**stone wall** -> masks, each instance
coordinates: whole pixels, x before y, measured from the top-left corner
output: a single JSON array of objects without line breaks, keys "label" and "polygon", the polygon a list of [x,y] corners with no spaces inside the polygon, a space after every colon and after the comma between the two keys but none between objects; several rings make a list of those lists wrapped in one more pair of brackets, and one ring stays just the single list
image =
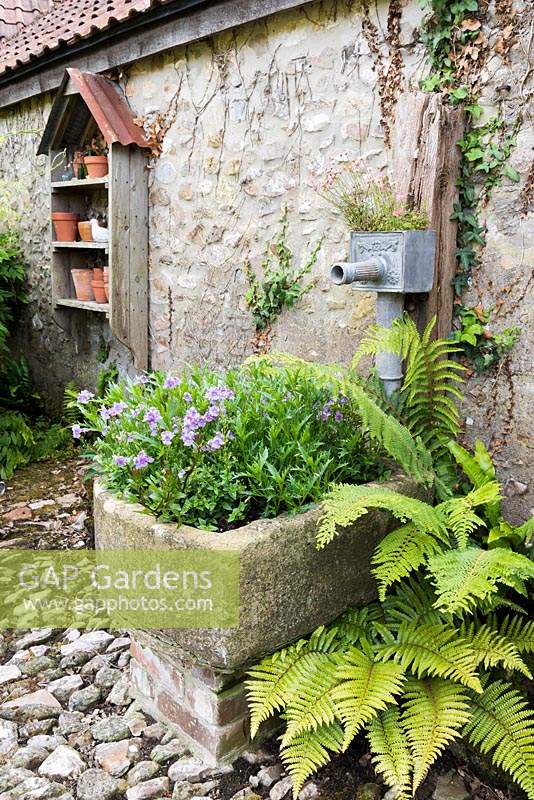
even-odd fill
[{"label": "stone wall", "polygon": [[[376,74],[356,3],[327,0],[284,13],[132,65],[122,75],[123,88],[135,113],[164,130],[161,156],[152,162],[150,172],[150,328],[152,366],[174,369],[198,359],[222,366],[240,362],[251,350],[252,320],[244,299],[247,285],[243,269],[245,258],[258,268],[266,246],[276,232],[283,205],[289,206],[290,239],[298,264],[319,236],[325,237],[313,275],[318,285],[291,311],[283,313],[273,328],[273,345],[311,359],[348,360],[363,329],[374,317],[374,297],[329,285],[328,270],[333,260],[346,258],[348,236],[343,224],[312,187],[327,166],[360,156],[372,167],[383,167],[388,158],[380,116]],[[532,342],[528,332],[532,326],[533,214],[521,216],[521,187],[506,181],[495,191],[487,208],[488,244],[475,285],[466,302],[490,307],[504,297],[494,329],[517,323],[525,332],[505,366],[469,382],[465,412],[468,436],[482,435],[495,444],[514,510],[525,514],[534,504],[534,496],[527,485],[534,458],[529,420],[533,411]],[[34,158],[36,135],[1,138],[4,132],[42,128],[50,99],[41,98],[0,114],[0,158],[8,181],[15,181],[33,296],[23,337],[39,383],[57,401],[66,378],[73,376],[82,384],[97,373],[96,352],[110,349],[110,357],[127,366],[127,355],[110,342],[103,320],[85,320],[84,352],[77,352],[73,338],[53,321],[49,300],[48,200],[44,158]],[[521,109],[523,118],[512,161],[525,180],[534,142],[527,105],[532,87],[530,20],[533,12],[526,1],[517,19],[518,39],[507,60],[492,56],[482,77],[482,101],[489,116],[497,107],[510,119]],[[403,66],[400,87],[416,86],[424,68],[424,52],[416,37],[422,11],[414,0],[403,7],[400,41]],[[386,35],[388,4],[382,0],[370,16],[377,25],[385,66],[390,56]]]}]

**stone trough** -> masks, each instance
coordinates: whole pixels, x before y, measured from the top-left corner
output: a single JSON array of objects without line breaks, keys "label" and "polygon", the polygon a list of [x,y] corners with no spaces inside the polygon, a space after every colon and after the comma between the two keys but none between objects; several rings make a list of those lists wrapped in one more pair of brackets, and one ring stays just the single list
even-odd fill
[{"label": "stone trough", "polygon": [[[217,764],[231,761],[250,746],[248,718],[243,680],[245,670],[263,656],[309,633],[319,625],[329,623],[351,606],[364,604],[376,597],[376,586],[370,571],[371,557],[378,542],[399,523],[387,512],[373,510],[347,528],[327,547],[318,552],[315,541],[320,508],[316,507],[295,516],[256,521],[229,532],[208,532],[191,527],[159,522],[137,505],[118,499],[97,482],[94,493],[95,546],[101,549],[207,549],[215,551],[236,550],[240,557],[240,627],[223,629],[185,629],[133,631],[131,669],[132,694],[147,713],[178,728],[192,749],[208,763]],[[411,496],[425,498],[425,490],[404,475],[398,474],[383,485]]]}]

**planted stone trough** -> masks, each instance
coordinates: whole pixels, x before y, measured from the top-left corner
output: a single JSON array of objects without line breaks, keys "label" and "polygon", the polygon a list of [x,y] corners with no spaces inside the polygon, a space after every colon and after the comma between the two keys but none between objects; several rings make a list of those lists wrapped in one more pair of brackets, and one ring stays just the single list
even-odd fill
[{"label": "planted stone trough", "polygon": [[[145,711],[159,720],[178,728],[193,750],[208,763],[215,764],[231,761],[250,746],[248,715],[243,681],[246,669],[262,657],[313,631],[317,626],[331,622],[349,607],[366,603],[376,597],[376,586],[370,571],[371,556],[378,542],[399,523],[387,512],[373,510],[342,531],[329,546],[319,551],[316,547],[316,533],[321,511],[319,505],[298,515],[259,520],[227,532],[210,532],[183,525],[160,523],[141,506],[118,499],[97,482],[94,494],[95,545],[101,549],[152,549],[237,551],[240,559],[240,610],[238,627],[225,629],[168,629],[133,632],[131,671],[132,693]],[[398,474],[383,485],[410,496],[423,498],[426,491],[404,475]]]}]

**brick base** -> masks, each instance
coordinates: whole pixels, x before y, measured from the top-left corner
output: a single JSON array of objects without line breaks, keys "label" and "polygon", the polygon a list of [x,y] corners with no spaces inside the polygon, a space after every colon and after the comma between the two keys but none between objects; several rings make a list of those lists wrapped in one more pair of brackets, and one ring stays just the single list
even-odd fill
[{"label": "brick base", "polygon": [[131,675],[132,695],[146,712],[158,720],[175,727],[180,736],[186,740],[192,751],[198,755],[209,765],[218,765],[230,762],[250,746],[249,723],[242,673],[217,671],[210,667],[199,666],[173,643],[152,633],[136,631],[131,647]]}]

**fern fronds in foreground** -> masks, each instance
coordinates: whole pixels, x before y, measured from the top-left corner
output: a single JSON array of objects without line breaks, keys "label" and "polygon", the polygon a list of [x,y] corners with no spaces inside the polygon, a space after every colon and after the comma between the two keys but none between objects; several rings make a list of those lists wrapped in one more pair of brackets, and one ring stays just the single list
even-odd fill
[{"label": "fern fronds in foreground", "polygon": [[480,601],[498,591],[498,584],[517,587],[517,578],[534,578],[534,563],[524,556],[502,548],[490,550],[474,547],[470,547],[464,550],[452,550],[430,558],[428,564],[437,594],[436,606],[451,613],[462,611],[472,611]]},{"label": "fern fronds in foreground", "polygon": [[413,794],[422,782],[431,766],[450,741],[459,736],[461,728],[470,718],[467,692],[459,686],[445,680],[435,678],[423,680],[412,680],[407,684],[401,723],[407,737],[412,754],[414,767],[413,776]]},{"label": "fern fronds in foreground", "polygon": [[493,761],[496,765],[511,775],[514,780],[527,794],[530,798],[534,797],[534,712],[530,709],[522,696],[508,684],[502,681],[497,681],[488,684],[482,694],[472,696],[471,701],[472,718],[465,727],[463,735],[484,754],[490,753]]},{"label": "fern fronds in foreground", "polygon": [[372,754],[372,762],[377,773],[381,774],[389,787],[395,791],[397,800],[407,800],[411,795],[411,778],[413,763],[410,751],[408,747],[405,733],[400,724],[400,711],[396,708],[389,708],[373,718],[368,727],[368,738]]}]

